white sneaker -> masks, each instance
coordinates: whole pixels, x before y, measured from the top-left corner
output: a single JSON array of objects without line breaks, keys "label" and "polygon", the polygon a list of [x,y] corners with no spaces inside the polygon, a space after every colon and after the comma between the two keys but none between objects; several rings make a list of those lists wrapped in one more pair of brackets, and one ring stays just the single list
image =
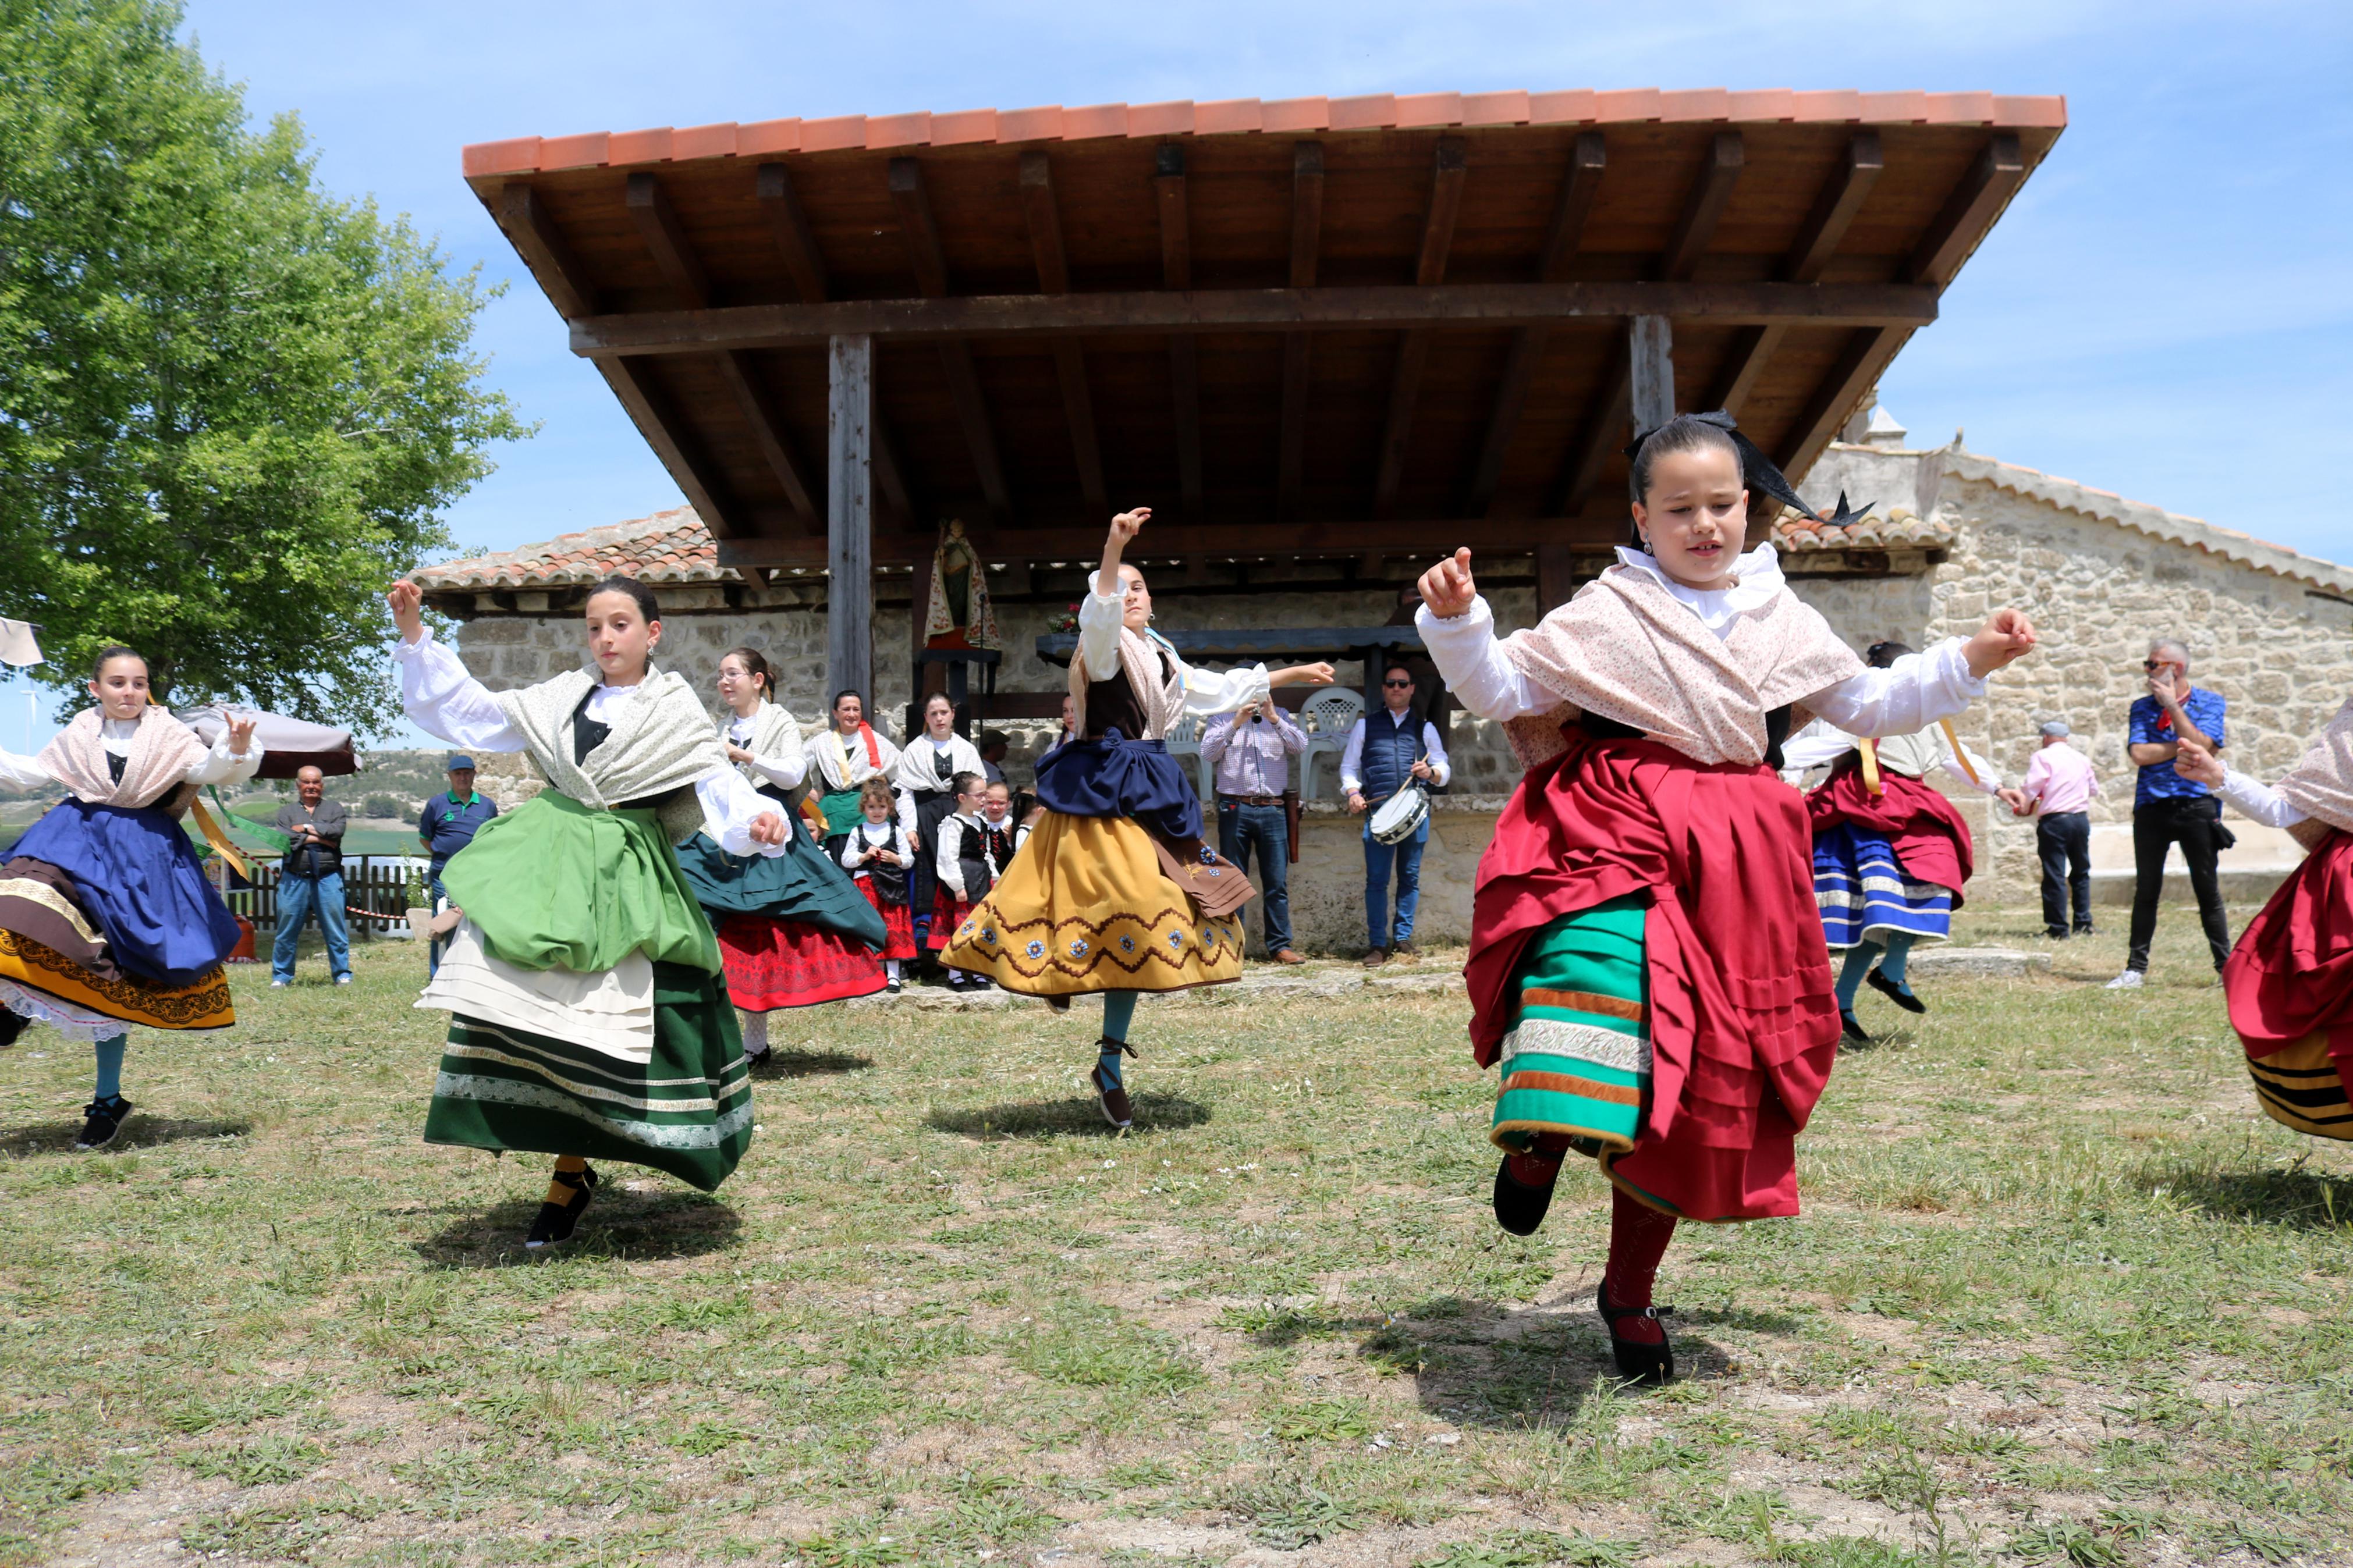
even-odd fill
[{"label": "white sneaker", "polygon": [[2127,969],[2105,984],[2105,989],[2137,989],[2143,987],[2144,976],[2141,972]]},{"label": "white sneaker", "polygon": [[353,984],[353,976],[347,974],[342,976],[334,977],[333,984],[338,986],[344,986]]},{"label": "white sneaker", "polygon": [[290,983],[284,980],[273,979],[270,983],[270,987],[274,989],[281,989],[289,987]]}]

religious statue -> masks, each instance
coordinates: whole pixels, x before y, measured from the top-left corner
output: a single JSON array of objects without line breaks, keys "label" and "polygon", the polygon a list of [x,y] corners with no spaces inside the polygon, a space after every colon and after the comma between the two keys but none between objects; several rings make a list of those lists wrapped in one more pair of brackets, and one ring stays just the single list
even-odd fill
[{"label": "religious statue", "polygon": [[927,647],[993,649],[1001,647],[987,589],[985,566],[965,534],[961,519],[951,519],[943,524],[934,558],[929,600],[924,628]]}]

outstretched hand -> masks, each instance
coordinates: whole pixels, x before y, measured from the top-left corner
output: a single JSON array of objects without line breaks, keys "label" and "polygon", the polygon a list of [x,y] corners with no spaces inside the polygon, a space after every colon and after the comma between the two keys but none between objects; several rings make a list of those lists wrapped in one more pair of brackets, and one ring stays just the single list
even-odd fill
[{"label": "outstretched hand", "polygon": [[1471,564],[1472,552],[1466,547],[1458,549],[1453,556],[1430,568],[1419,580],[1419,593],[1434,616],[1450,619],[1468,613],[1477,595]]},{"label": "outstretched hand", "polygon": [[1972,676],[1981,679],[2019,658],[2037,646],[2039,638],[2026,614],[2014,608],[2004,608],[1994,613],[1965,646],[1964,654]]},{"label": "outstretched hand", "polygon": [[[1314,664],[1290,667],[1272,672],[1269,678],[1269,686],[1329,686],[1335,680],[1335,673],[1332,665],[1326,661]],[[1238,722],[1244,716],[1238,715]]]},{"label": "outstretched hand", "polygon": [[1110,530],[1111,537],[1123,546],[1132,542],[1141,530],[1150,520],[1152,513],[1150,507],[1140,507],[1116,515],[1112,521]]},{"label": "outstretched hand", "polygon": [[421,612],[422,591],[414,581],[404,579],[394,584],[386,596],[401,641],[405,643],[415,643],[423,633]]},{"label": "outstretched hand", "polygon": [[787,829],[781,814],[769,810],[754,817],[749,826],[749,836],[754,843],[768,846],[783,845],[786,840]]},{"label": "outstretched hand", "polygon": [[2179,776],[2205,785],[2211,789],[2219,789],[2225,784],[2226,767],[2213,752],[2185,735],[2178,740],[2174,769]]},{"label": "outstretched hand", "polygon": [[230,717],[227,728],[231,754],[241,758],[248,754],[250,742],[258,723],[257,716],[248,714]]}]

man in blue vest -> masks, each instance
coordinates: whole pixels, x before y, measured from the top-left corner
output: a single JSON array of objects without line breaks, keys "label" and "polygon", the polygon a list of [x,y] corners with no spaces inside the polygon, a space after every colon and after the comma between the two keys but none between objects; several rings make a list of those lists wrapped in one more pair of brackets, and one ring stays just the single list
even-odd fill
[{"label": "man in blue vest", "polygon": [[[499,813],[495,804],[475,793],[476,766],[470,755],[451,755],[448,766],[448,792],[432,796],[425,805],[419,817],[419,840],[429,855],[429,891],[436,904],[445,896],[441,879],[448,858],[470,843],[481,826]],[[428,944],[428,971],[437,971],[441,942],[437,938]]]},{"label": "man in blue vest", "polygon": [[[1451,766],[1438,731],[1414,710],[1415,680],[1405,665],[1391,663],[1383,673],[1383,709],[1353,726],[1341,762],[1340,781],[1351,813],[1366,814],[1414,779],[1442,787],[1451,778]],[[1426,818],[1409,839],[1392,847],[1372,837],[1368,817],[1363,838],[1366,862],[1368,951],[1364,962],[1366,968],[1384,964],[1393,953],[1405,960],[1415,956],[1411,941],[1419,895],[1419,869],[1430,828]],[[1397,880],[1394,921],[1390,918],[1389,895],[1393,866]]]}]

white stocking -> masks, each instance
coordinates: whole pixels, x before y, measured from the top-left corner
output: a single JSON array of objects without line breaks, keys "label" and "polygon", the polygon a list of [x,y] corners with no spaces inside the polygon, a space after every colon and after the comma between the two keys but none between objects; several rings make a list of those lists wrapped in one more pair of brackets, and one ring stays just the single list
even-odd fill
[{"label": "white stocking", "polygon": [[749,1012],[739,1009],[738,1016],[744,1045],[748,1055],[757,1056],[769,1050],[768,1029],[768,1016],[764,1012]]}]

